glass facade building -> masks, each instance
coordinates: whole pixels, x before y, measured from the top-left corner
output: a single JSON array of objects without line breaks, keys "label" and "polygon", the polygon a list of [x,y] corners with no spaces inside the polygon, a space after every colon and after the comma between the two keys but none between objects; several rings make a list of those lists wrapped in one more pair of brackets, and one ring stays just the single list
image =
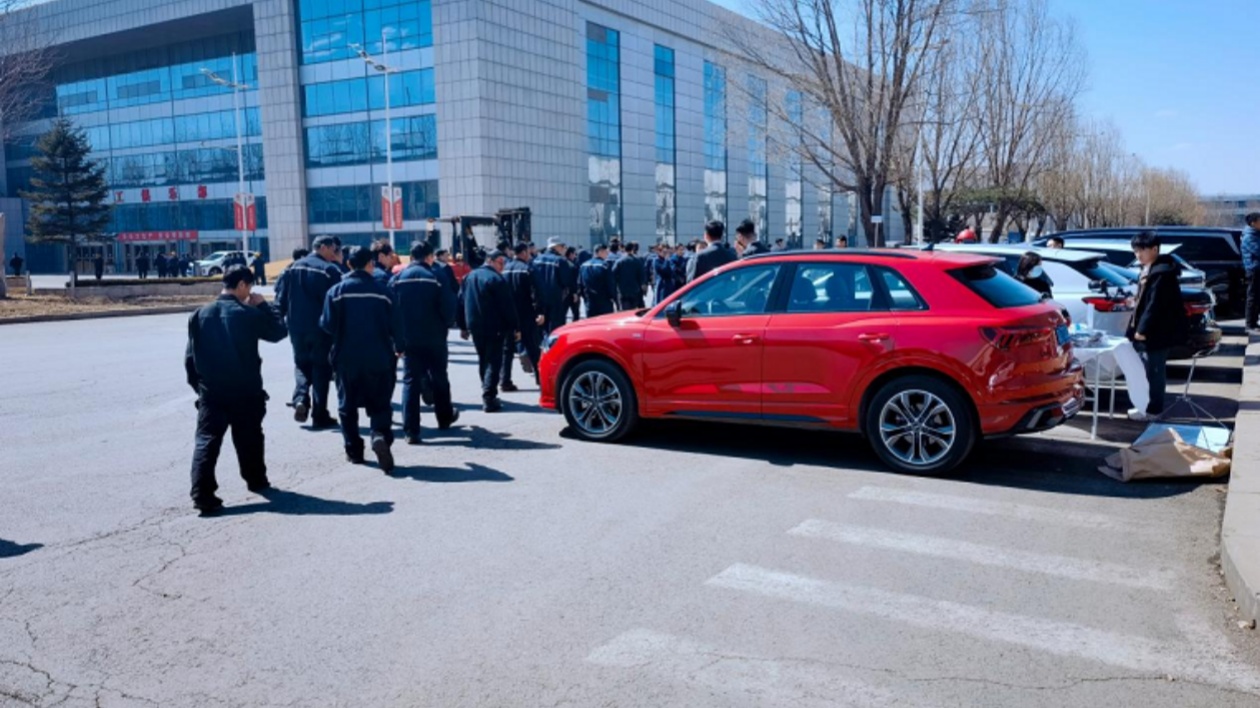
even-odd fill
[{"label": "glass facade building", "polygon": [[590,236],[593,243],[605,242],[621,235],[622,216],[621,181],[620,36],[619,32],[594,23],[587,23],[586,43],[587,53],[587,124],[589,148],[588,175],[590,194]]},{"label": "glass facade building", "polygon": [[676,173],[677,169],[676,146],[675,65],[674,50],[660,45],[654,45],[654,56],[656,193],[657,218],[656,223],[656,238],[673,244],[676,238]]},{"label": "glass facade building", "polygon": [[717,220],[725,222],[727,210],[727,129],[726,74],[721,66],[706,61],[704,65],[703,88],[704,112],[703,124],[704,144],[704,178],[705,221]]},{"label": "glass facade building", "polygon": [[[818,110],[777,78],[743,64],[731,74],[729,48],[714,25],[742,21],[704,0],[517,2],[466,0],[165,0],[45,0],[16,11],[33,15],[32,27],[47,27],[54,68],[37,115],[22,124],[4,126],[0,208],[10,226],[25,224],[30,207],[16,196],[28,185],[37,138],[62,116],[83,129],[105,171],[114,212],[106,235],[126,234],[105,247],[116,271],[132,268],[137,253],[159,249],[195,255],[239,246],[233,207],[239,161],[259,214],[251,245],[280,260],[325,232],[359,244],[393,233],[395,245],[405,249],[433,218],[494,217],[498,211],[528,208],[535,241],[554,236],[585,247],[617,237],[640,241],[685,241],[699,235],[703,222],[753,219],[764,237],[803,240],[854,230],[851,203],[832,193],[819,167],[790,148],[801,137],[783,127]],[[40,272],[60,269],[62,248],[6,242]],[[382,222],[381,189],[391,182],[402,192],[403,224],[387,231]],[[212,74],[247,87],[237,93],[212,79]],[[885,218],[890,234],[902,227],[898,218]],[[243,148],[237,153],[237,97]],[[451,246],[451,225],[444,225],[442,245]],[[763,37],[764,29],[749,23],[747,35]],[[489,247],[494,238],[485,230],[476,235]],[[696,26],[679,26],[680,18],[698,19]]]},{"label": "glass facade building", "polygon": [[764,239],[770,236],[766,229],[768,222],[768,194],[769,180],[768,145],[768,128],[767,83],[765,79],[749,74],[747,78],[748,108],[747,124],[748,134],[748,205],[749,217],[755,224],[759,235]]}]

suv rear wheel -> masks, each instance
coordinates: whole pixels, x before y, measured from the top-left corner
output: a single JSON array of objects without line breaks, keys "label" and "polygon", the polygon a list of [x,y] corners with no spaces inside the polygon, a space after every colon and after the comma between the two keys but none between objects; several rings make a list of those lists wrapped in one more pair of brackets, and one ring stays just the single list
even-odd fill
[{"label": "suv rear wheel", "polygon": [[583,440],[606,442],[616,441],[626,436],[638,422],[637,399],[632,385],[621,369],[607,360],[591,359],[577,364],[567,375],[561,389],[561,399],[565,417],[571,429]]},{"label": "suv rear wheel", "polygon": [[955,388],[931,376],[909,375],[887,382],[871,400],[866,413],[865,431],[875,452],[885,464],[899,472],[923,475],[943,474],[953,469],[967,457],[975,443],[976,433],[968,402]]}]

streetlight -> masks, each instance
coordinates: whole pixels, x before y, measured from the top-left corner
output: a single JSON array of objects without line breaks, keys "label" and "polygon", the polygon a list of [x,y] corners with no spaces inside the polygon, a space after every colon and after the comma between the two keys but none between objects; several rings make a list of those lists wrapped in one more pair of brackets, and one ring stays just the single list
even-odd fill
[{"label": "streetlight", "polygon": [[243,136],[241,115],[242,91],[249,90],[249,86],[238,81],[237,62],[237,54],[232,52],[232,77],[230,81],[221,77],[214,72],[206,68],[201,68],[200,73],[207,77],[212,83],[231,89],[233,93],[234,117],[237,144],[236,148],[238,165],[238,191],[234,203],[238,202],[241,213],[239,224],[241,233],[242,249],[248,262],[249,245],[248,240],[248,208],[245,187],[243,151]]},{"label": "streetlight", "polygon": [[385,205],[388,211],[385,222],[391,246],[394,242],[395,230],[402,227],[401,212],[396,222],[394,208],[395,201],[392,168],[392,127],[390,109],[390,74],[399,73],[400,69],[388,65],[388,46],[385,29],[382,29],[382,59],[379,63],[371,57],[361,45],[355,44],[349,45],[370,68],[384,75],[384,99],[386,155],[387,184]]}]

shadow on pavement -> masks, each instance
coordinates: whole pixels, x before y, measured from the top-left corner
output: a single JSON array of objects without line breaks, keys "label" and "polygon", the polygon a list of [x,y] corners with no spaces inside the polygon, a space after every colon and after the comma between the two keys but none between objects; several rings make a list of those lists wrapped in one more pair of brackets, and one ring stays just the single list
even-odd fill
[{"label": "shadow on pavement", "polygon": [[396,467],[390,476],[434,483],[500,482],[511,482],[515,479],[507,474],[485,466],[474,463],[466,463],[467,468],[451,468],[418,466]]},{"label": "shadow on pavement", "polygon": [[0,559],[20,556],[43,547],[41,543],[20,544],[10,541],[4,539],[0,539]]},{"label": "shadow on pavement", "polygon": [[543,450],[558,449],[562,445],[515,438],[509,433],[494,432],[477,425],[463,426],[458,424],[449,430],[423,430],[423,445],[446,446],[463,446],[481,449],[506,450]]},{"label": "shadow on pavement", "polygon": [[[1032,490],[1063,494],[1125,498],[1162,498],[1188,493],[1203,484],[1222,484],[1223,480],[1154,480],[1123,483],[1105,476],[1097,470],[1105,458],[1120,449],[1115,443],[1066,440],[1042,436],[1025,436],[979,442],[967,462],[941,480],[961,483]],[[889,474],[862,437],[839,432],[728,426],[687,421],[646,421],[640,431],[624,442],[623,446],[759,460],[781,467],[803,465]],[[560,436],[572,440],[577,438],[567,427]],[[1133,440],[1141,430],[1137,429],[1126,440]]]},{"label": "shadow on pavement", "polygon": [[271,513],[298,516],[310,515],[329,516],[374,515],[391,513],[394,509],[393,501],[381,501],[362,504],[351,502],[324,499],[287,490],[271,489],[261,493],[266,502],[224,507],[218,516],[231,516],[255,513]]}]

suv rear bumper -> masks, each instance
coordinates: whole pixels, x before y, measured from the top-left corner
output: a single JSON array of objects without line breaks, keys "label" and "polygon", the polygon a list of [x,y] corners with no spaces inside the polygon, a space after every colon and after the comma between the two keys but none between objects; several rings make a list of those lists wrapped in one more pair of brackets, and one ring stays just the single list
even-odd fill
[{"label": "suv rear bumper", "polygon": [[987,435],[985,439],[992,439],[1039,432],[1058,427],[1075,416],[1082,410],[1084,401],[1084,393],[1082,388],[1076,388],[1071,397],[1065,401],[1055,402],[1039,406],[1029,411],[1011,428],[1003,432]]}]

